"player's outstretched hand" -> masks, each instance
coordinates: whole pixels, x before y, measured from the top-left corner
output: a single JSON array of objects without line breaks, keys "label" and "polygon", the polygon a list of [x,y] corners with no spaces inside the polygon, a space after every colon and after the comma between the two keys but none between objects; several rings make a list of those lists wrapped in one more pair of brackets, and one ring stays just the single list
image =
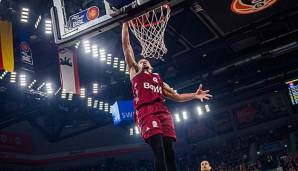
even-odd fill
[{"label": "player's outstretched hand", "polygon": [[212,96],[211,94],[207,94],[211,91],[207,90],[203,90],[202,85],[201,83],[200,85],[197,91],[196,90],[195,98],[201,101],[202,102],[205,100],[209,100]]}]

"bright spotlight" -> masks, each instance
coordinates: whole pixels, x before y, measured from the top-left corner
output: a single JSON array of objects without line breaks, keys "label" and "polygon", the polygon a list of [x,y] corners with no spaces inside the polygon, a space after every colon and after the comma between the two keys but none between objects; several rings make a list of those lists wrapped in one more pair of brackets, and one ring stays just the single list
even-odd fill
[{"label": "bright spotlight", "polygon": [[1,80],[6,76],[7,72],[8,71],[4,71],[0,77]]},{"label": "bright spotlight", "polygon": [[22,11],[29,12],[29,9],[27,8],[22,8]]},{"label": "bright spotlight", "polygon": [[42,89],[45,85],[45,82],[43,82],[37,89],[38,91]]},{"label": "bright spotlight", "polygon": [[199,105],[197,108],[198,115],[203,115],[203,111],[201,107]]},{"label": "bright spotlight", "polygon": [[101,61],[105,61],[106,59],[106,53],[105,49],[100,49],[99,54],[100,52],[100,59]]},{"label": "bright spotlight", "polygon": [[183,110],[182,115],[183,120],[187,120],[188,118],[187,113],[188,112],[184,111]]},{"label": "bright spotlight", "polygon": [[41,20],[41,14],[37,19],[35,23],[35,28],[37,29]]},{"label": "bright spotlight", "polygon": [[36,82],[36,80],[33,80],[28,87],[30,89],[33,87]]},{"label": "bright spotlight", "polygon": [[78,49],[80,45],[80,41],[76,43],[75,48]]},{"label": "bright spotlight", "polygon": [[91,48],[89,40],[84,40],[83,43],[85,51],[85,53],[90,53],[91,52]]},{"label": "bright spotlight", "polygon": [[138,127],[139,126],[135,126],[135,133],[136,135],[140,134]]},{"label": "bright spotlight", "polygon": [[128,67],[126,65],[125,74],[129,75],[127,74],[129,74]]},{"label": "bright spotlight", "polygon": [[204,106],[206,107],[205,108],[206,112],[210,112],[210,108],[208,104]]},{"label": "bright spotlight", "polygon": [[99,104],[99,110],[103,110],[103,106],[104,102],[102,101],[100,101]]},{"label": "bright spotlight", "polygon": [[69,93],[68,96],[68,101],[72,101],[73,97],[73,93]]},{"label": "bright spotlight", "polygon": [[98,100],[94,100],[93,107],[95,110],[98,106]]},{"label": "bright spotlight", "polygon": [[132,128],[130,128],[130,134],[131,136],[134,135],[134,129]]},{"label": "bright spotlight", "polygon": [[92,106],[92,98],[90,97],[88,97],[87,102],[87,106],[90,107]]},{"label": "bright spotlight", "polygon": [[66,94],[65,89],[64,89],[61,94],[61,98],[64,99],[66,99]]},{"label": "bright spotlight", "polygon": [[16,81],[16,77],[17,73],[16,72],[12,72],[10,75],[10,81],[11,83],[15,83]]},{"label": "bright spotlight", "polygon": [[29,9],[27,8],[22,8],[21,11],[21,16],[20,21],[26,23],[28,23],[29,19]]},{"label": "bright spotlight", "polygon": [[81,88],[80,91],[80,96],[81,98],[85,98],[86,96],[86,92],[85,88]]},{"label": "bright spotlight", "polygon": [[26,79],[26,75],[24,74],[20,74],[19,78],[20,80],[20,86],[24,87],[24,85],[25,87],[27,83]]},{"label": "bright spotlight", "polygon": [[106,103],[104,105],[104,110],[105,112],[109,112],[109,105],[110,104]]},{"label": "bright spotlight", "polygon": [[97,58],[99,56],[98,53],[98,49],[97,45],[92,45],[92,54],[94,58]]},{"label": "bright spotlight", "polygon": [[113,68],[117,68],[118,66],[119,58],[117,57],[115,57],[113,63]]},{"label": "bright spotlight", "polygon": [[107,54],[107,61],[106,61],[108,65],[111,65],[112,63],[111,64],[112,60],[112,54]]},{"label": "bright spotlight", "polygon": [[97,94],[98,93],[99,85],[96,83],[94,83],[93,86],[93,94]]},{"label": "bright spotlight", "polygon": [[45,33],[48,34],[52,34],[52,24],[51,20],[45,20]]},{"label": "bright spotlight", "polygon": [[53,94],[53,92],[52,83],[46,83],[46,86],[47,94]]},{"label": "bright spotlight", "polygon": [[181,121],[180,116],[179,114],[175,114],[175,116],[174,114],[176,122],[180,122]]},{"label": "bright spotlight", "polygon": [[119,70],[123,72],[125,71],[125,63],[122,59],[120,62]]}]

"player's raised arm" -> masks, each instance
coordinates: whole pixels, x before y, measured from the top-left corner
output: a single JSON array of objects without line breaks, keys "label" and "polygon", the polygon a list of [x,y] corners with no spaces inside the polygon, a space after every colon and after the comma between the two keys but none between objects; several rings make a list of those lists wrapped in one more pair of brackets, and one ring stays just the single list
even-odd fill
[{"label": "player's raised arm", "polygon": [[177,102],[183,102],[190,101],[196,99],[201,101],[202,103],[204,100],[208,100],[213,96],[207,93],[209,93],[209,90],[203,90],[201,84],[198,89],[195,93],[189,93],[179,94],[174,91],[168,84],[164,83],[163,84],[164,96],[167,98]]},{"label": "player's raised arm", "polygon": [[125,58],[126,63],[127,63],[130,74],[132,76],[139,70],[138,67],[137,62],[136,64],[134,53],[131,45],[130,42],[128,27],[127,23],[124,23],[122,29],[122,45]]}]

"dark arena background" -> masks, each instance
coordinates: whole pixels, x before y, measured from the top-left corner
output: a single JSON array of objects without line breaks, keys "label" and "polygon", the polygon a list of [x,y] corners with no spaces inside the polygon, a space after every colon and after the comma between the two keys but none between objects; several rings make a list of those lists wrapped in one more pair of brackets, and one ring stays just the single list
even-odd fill
[{"label": "dark arena background", "polygon": [[[121,22],[136,17],[137,10],[131,12],[118,9],[109,4],[112,9],[126,15],[112,21],[99,29],[94,29],[87,33],[80,32],[74,37],[64,42],[57,42],[60,33],[57,27],[64,29],[83,27],[95,18],[109,14],[106,10],[108,2],[100,0],[61,0],[64,12],[62,19],[69,24],[59,27],[59,20],[51,9],[54,5],[52,0],[0,0],[0,171],[154,171],[154,159],[150,148],[140,136],[140,132],[134,121],[134,116],[132,88],[122,49],[121,34]],[[298,171],[298,134],[297,130],[298,112],[298,0],[171,0],[171,15],[165,31],[165,43],[168,51],[163,60],[150,59],[152,66],[173,89],[180,93],[195,92],[200,84],[214,96],[211,100],[202,102],[196,100],[180,104],[169,100],[165,102],[172,114],[177,134],[177,141],[175,145],[177,167],[179,171],[201,171],[200,163],[205,160],[209,161],[213,171]],[[131,43],[137,59],[142,50],[137,39],[131,33]],[[73,92],[63,90],[68,85],[75,87]],[[71,54],[71,59],[60,55]],[[148,7],[143,6],[139,11],[145,11]],[[103,32],[93,36],[88,33]],[[74,70],[66,70],[68,65]],[[60,50],[66,46],[69,50]]]}]

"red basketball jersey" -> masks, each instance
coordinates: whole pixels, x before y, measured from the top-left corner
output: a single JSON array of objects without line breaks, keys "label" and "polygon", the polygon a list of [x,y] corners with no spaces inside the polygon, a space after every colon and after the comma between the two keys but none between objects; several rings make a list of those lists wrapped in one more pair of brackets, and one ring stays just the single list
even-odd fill
[{"label": "red basketball jersey", "polygon": [[158,73],[151,73],[145,70],[141,70],[132,80],[131,79],[134,98],[134,106],[137,111],[142,106],[147,106],[154,103],[164,103],[163,88],[163,82]]}]

